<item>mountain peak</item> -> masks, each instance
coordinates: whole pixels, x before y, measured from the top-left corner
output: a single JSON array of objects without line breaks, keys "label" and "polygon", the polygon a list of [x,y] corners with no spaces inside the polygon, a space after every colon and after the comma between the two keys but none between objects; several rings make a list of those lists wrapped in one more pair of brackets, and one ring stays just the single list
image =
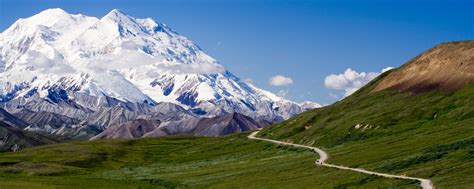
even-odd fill
[{"label": "mountain peak", "polygon": [[115,21],[119,21],[125,19],[130,19],[130,16],[129,16],[125,13],[117,9],[112,9],[109,13],[104,16],[103,19],[105,18]]},{"label": "mountain peak", "polygon": [[117,9],[113,9],[106,15],[125,15],[127,14]]},{"label": "mountain peak", "polygon": [[309,101],[305,101],[298,104],[306,110],[308,110],[323,107],[319,104],[314,102]]},{"label": "mountain peak", "polygon": [[30,17],[34,23],[38,23],[46,25],[51,25],[59,20],[68,20],[72,19],[72,15],[68,13],[62,9],[58,8],[50,8],[52,9],[47,9],[31,17]]},{"label": "mountain peak", "polygon": [[43,15],[58,16],[69,15],[69,13],[68,13],[62,9],[60,8],[51,8],[40,12],[38,15]]},{"label": "mountain peak", "polygon": [[109,13],[109,14],[112,13],[123,13],[123,12],[117,9],[112,9]]},{"label": "mountain peak", "polygon": [[[111,24],[113,25],[112,30],[118,31],[121,36],[126,36],[133,33],[132,37],[133,36],[137,35],[142,32],[143,32],[143,26],[142,26],[138,23],[136,18],[132,17],[121,11],[117,9],[114,9],[110,11],[110,12],[100,19],[99,24],[99,25],[102,24],[106,23]],[[112,28],[107,28],[110,29]]]},{"label": "mountain peak", "polygon": [[[31,17],[22,19],[19,21],[23,24],[32,25],[43,25],[49,27],[53,25],[62,20],[63,21],[73,20],[73,16],[62,9],[58,8],[50,8],[52,9],[47,9]],[[27,22],[29,23],[24,23]]]}]

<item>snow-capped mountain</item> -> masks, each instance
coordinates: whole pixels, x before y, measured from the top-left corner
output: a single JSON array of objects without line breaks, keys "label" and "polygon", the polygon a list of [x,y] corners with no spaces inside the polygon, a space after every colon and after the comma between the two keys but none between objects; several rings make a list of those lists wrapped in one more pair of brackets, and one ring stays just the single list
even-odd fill
[{"label": "snow-capped mountain", "polygon": [[81,119],[88,117],[90,113],[103,111],[105,105],[109,108],[118,104],[130,111],[143,110],[142,104],[153,106],[162,103],[172,103],[181,106],[192,114],[206,117],[215,116],[236,112],[258,119],[273,121],[286,119],[307,109],[319,107],[312,103],[298,104],[282,98],[244,82],[227,70],[216,60],[202,51],[196,44],[174,31],[164,24],[157,22],[150,18],[142,19],[135,18],[115,9],[100,19],[78,14],[70,14],[60,9],[48,9],[34,16],[17,21],[0,35],[0,76],[2,81],[0,101],[6,104],[13,102],[6,110],[12,113],[22,111],[17,108],[34,100],[44,99],[53,104],[62,104],[60,109],[44,103],[26,106],[33,111],[47,111]]},{"label": "snow-capped mountain", "polygon": [[318,103],[313,102],[309,101],[305,101],[301,103],[298,105],[304,109],[308,110],[322,107],[323,106]]}]

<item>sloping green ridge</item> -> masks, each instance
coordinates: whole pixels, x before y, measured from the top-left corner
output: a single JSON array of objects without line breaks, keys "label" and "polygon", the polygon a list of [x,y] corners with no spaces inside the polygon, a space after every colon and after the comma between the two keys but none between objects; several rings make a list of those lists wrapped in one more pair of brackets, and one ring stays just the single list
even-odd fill
[{"label": "sloping green ridge", "polygon": [[200,137],[194,138],[188,137],[152,138],[133,140],[107,140],[65,143],[31,148],[18,152],[0,153],[0,188],[154,188],[348,188],[415,188],[418,183],[411,181],[384,178],[352,172],[314,166],[315,154],[307,150],[275,145],[267,142],[246,139],[247,133],[242,134],[215,138]]},{"label": "sloping green ridge", "polygon": [[459,90],[453,92],[445,91],[434,91],[418,94],[404,93],[388,90],[372,93],[372,89],[379,80],[390,72],[386,72],[354,94],[341,101],[329,106],[305,112],[288,120],[263,130],[259,135],[263,137],[322,147],[330,153],[329,163],[358,167],[384,172],[426,178],[431,178],[437,188],[474,188],[474,85],[469,85]]}]

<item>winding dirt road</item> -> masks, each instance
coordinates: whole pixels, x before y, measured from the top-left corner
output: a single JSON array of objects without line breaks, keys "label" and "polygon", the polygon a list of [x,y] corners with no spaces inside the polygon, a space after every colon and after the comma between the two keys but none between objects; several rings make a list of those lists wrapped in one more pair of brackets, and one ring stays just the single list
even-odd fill
[{"label": "winding dirt road", "polygon": [[314,147],[291,143],[268,139],[256,137],[256,135],[259,131],[260,130],[253,132],[247,137],[250,139],[265,141],[266,141],[278,144],[291,146],[310,149],[319,154],[319,159],[315,161],[315,164],[321,166],[336,168],[338,169],[354,171],[366,174],[375,175],[384,177],[389,178],[396,178],[401,179],[416,180],[420,182],[422,184],[420,184],[423,189],[434,189],[434,187],[431,180],[427,179],[397,175],[388,174],[384,173],[380,173],[371,171],[364,170],[364,169],[341,166],[330,164],[325,163],[325,162],[329,157],[329,155],[324,151],[318,148]]}]

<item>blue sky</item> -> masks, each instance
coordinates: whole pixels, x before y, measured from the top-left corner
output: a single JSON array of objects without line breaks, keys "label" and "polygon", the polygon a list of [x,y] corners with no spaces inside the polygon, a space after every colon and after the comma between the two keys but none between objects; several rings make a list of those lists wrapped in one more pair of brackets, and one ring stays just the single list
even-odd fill
[{"label": "blue sky", "polygon": [[[461,0],[457,1],[422,0],[416,1],[405,0],[395,1],[384,0],[376,1],[333,1],[327,0],[315,1],[295,0],[291,1],[269,0],[242,0],[238,1],[228,0],[180,0],[148,1],[142,0],[128,1],[114,0],[96,1],[90,0],[80,1],[70,0],[66,1],[58,0],[1,0],[0,5],[0,30],[4,30],[19,18],[33,15],[45,9],[59,7],[70,13],[79,13],[92,16],[101,17],[115,7],[132,16],[140,18],[150,17],[160,22],[165,23],[176,31],[192,40],[236,75],[242,78],[250,78],[257,86],[276,93],[285,94],[287,98],[297,101],[309,100],[325,104],[330,103],[344,96],[344,90],[328,89],[325,85],[325,78],[331,74],[339,74],[350,68],[357,72],[378,72],[389,66],[396,67],[425,50],[441,42],[459,40],[474,39],[474,1]],[[271,86],[268,79],[276,75],[281,75],[291,78],[293,82],[285,86]]]}]

